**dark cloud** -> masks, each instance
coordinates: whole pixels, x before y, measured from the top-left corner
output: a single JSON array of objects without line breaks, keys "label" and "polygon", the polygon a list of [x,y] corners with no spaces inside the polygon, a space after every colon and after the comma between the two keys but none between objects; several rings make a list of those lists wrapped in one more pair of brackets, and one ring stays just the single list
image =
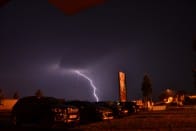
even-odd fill
[{"label": "dark cloud", "polygon": [[[15,90],[19,90],[24,95],[33,94],[33,91],[40,88],[48,95],[63,97],[70,99],[82,99],[82,98],[94,100],[93,96],[91,96],[91,89],[88,81],[79,77],[75,74],[64,74],[63,69],[71,69],[76,68],[83,69],[87,69],[91,68],[91,72],[85,74],[92,78],[95,83],[99,88],[98,93],[102,99],[113,100],[118,98],[118,79],[117,74],[119,70],[127,72],[128,98],[139,97],[142,77],[144,72],[148,72],[153,79],[153,88],[155,93],[159,93],[162,88],[166,88],[173,84],[177,89],[186,88],[192,90],[191,76],[191,58],[192,32],[195,28],[192,5],[187,1],[177,3],[172,1],[156,2],[149,2],[144,0],[134,1],[130,1],[112,0],[101,6],[84,11],[71,17],[64,14],[49,4],[47,0],[35,0],[29,1],[21,0],[13,1],[0,9],[0,87],[8,92]],[[59,70],[54,70],[53,65],[60,67]]]},{"label": "dark cloud", "polygon": [[[105,57],[110,54],[114,49],[115,48],[110,45],[107,47],[106,46],[104,47],[98,46],[94,45],[96,46],[84,47],[79,47],[74,49],[74,48],[67,50],[63,55],[60,64],[61,67],[64,68],[68,69],[70,68],[75,69],[80,68],[84,69],[89,67],[90,66],[91,66]],[[79,45],[82,46],[84,45]]]}]

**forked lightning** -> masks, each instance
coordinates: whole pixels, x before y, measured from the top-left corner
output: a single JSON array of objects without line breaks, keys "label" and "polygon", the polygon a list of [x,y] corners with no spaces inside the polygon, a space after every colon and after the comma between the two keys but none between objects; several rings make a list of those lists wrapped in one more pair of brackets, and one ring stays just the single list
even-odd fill
[{"label": "forked lightning", "polygon": [[87,80],[88,80],[93,89],[93,94],[97,102],[99,101],[99,99],[96,93],[96,89],[97,89],[92,80],[92,79],[87,76],[78,70],[73,71],[80,76],[81,76]]}]

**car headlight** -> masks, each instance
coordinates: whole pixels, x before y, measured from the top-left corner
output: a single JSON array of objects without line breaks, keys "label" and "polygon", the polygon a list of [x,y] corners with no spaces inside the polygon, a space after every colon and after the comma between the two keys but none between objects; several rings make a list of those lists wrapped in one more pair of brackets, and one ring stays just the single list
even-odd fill
[{"label": "car headlight", "polygon": [[58,113],[62,112],[62,109],[58,108],[53,108],[52,111],[56,113]]},{"label": "car headlight", "polygon": [[68,113],[77,113],[79,110],[80,109],[68,107],[68,109],[67,107]]},{"label": "car headlight", "polygon": [[105,111],[101,109],[99,109],[97,107],[96,112],[97,112],[101,113]]}]

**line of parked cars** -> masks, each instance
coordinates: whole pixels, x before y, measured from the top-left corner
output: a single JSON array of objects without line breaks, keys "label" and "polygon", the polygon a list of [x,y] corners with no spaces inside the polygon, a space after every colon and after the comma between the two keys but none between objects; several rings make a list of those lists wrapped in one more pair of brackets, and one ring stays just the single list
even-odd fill
[{"label": "line of parked cars", "polygon": [[15,126],[20,126],[24,124],[37,124],[44,127],[52,127],[56,125],[56,124],[60,124],[64,123],[65,124],[78,123],[80,120],[79,109],[76,107],[72,106],[68,106],[66,105],[61,101],[55,98],[51,97],[43,97],[30,96],[19,99],[17,102],[14,106],[12,110],[11,117],[12,124]]},{"label": "line of parked cars", "polygon": [[29,96],[19,99],[17,102],[14,106],[12,110],[11,117],[12,124],[15,126],[19,126],[27,124],[34,124],[38,125],[42,127],[54,127],[58,125],[59,124],[74,125],[81,124],[85,124],[98,121],[109,120],[116,118],[118,118],[129,115],[129,114],[137,112],[137,106],[135,103],[131,102],[99,102],[77,101],[68,101],[60,100],[56,98],[52,97],[43,97]]}]

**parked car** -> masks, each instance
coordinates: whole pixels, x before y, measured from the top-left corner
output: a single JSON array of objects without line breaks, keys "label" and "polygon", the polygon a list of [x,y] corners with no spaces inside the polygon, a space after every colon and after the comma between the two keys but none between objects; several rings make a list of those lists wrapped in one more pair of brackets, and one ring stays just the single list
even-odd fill
[{"label": "parked car", "polygon": [[69,101],[65,102],[66,104],[67,105],[72,105],[78,107],[80,110],[80,123],[83,124],[84,124],[97,121],[106,120],[110,120],[114,118],[113,115],[113,113],[111,109],[110,108],[102,107],[104,106],[99,106],[91,102],[83,101]]},{"label": "parked car", "polygon": [[11,116],[12,124],[16,126],[20,126],[23,124],[37,124],[41,126],[48,127],[48,126],[52,127],[57,124],[76,124],[79,122],[80,118],[79,114],[79,110],[77,107],[65,105],[57,99],[52,97],[45,97],[27,96],[29,97],[20,98],[14,106],[12,110]]},{"label": "parked car", "polygon": [[123,109],[121,105],[117,105],[119,104],[116,102],[96,102],[97,105],[109,108],[113,111],[113,114],[115,118],[120,118],[127,115],[128,113],[128,109],[124,108]]},{"label": "parked car", "polygon": [[136,104],[136,103],[129,101],[131,102],[118,102],[118,103],[122,108],[122,110],[128,110],[128,114],[135,113],[139,111],[139,108]]},{"label": "parked car", "polygon": [[196,98],[193,97],[192,99],[190,96],[185,96],[184,105],[196,105]]}]

